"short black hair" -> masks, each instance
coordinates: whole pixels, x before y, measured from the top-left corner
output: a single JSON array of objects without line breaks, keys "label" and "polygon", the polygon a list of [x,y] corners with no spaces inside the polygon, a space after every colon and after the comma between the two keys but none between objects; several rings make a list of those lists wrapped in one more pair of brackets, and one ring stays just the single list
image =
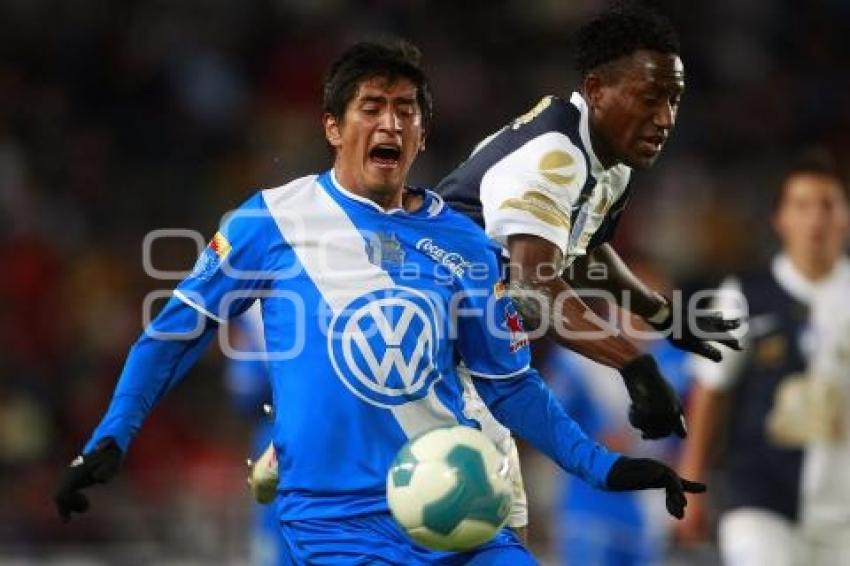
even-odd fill
[{"label": "short black hair", "polygon": [[782,203],[790,178],[799,175],[812,175],[835,179],[840,186],[843,195],[850,203],[850,189],[844,174],[839,166],[834,154],[827,147],[815,145],[802,149],[791,163],[784,171],[774,195],[773,204],[773,209],[777,210]]},{"label": "short black hair", "polygon": [[360,82],[374,77],[384,77],[391,81],[401,78],[407,78],[417,87],[417,101],[422,115],[423,129],[427,132],[431,122],[433,106],[430,84],[427,76],[420,65],[421,55],[419,49],[407,41],[397,39],[395,40],[363,41],[350,46],[342,53],[331,66],[323,86],[323,111],[341,120],[351,99],[355,96],[357,87]]},{"label": "short black hair", "polygon": [[644,49],[666,54],[680,54],[679,38],[670,20],[656,9],[645,2],[631,1],[621,2],[599,15],[579,29],[576,35],[576,66],[582,77],[601,66],[631,54],[638,50]]}]

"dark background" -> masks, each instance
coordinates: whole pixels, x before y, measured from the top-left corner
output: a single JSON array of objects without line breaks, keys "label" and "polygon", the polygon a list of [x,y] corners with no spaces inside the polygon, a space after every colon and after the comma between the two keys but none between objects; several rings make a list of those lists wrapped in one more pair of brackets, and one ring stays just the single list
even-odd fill
[{"label": "dark background", "polygon": [[[249,505],[242,469],[251,421],[232,410],[222,384],[221,355],[213,351],[160,407],[134,445],[120,481],[95,495],[95,513],[66,527],[55,519],[48,498],[60,469],[74,456],[105,408],[128,347],[141,329],[141,300],[149,292],[176,284],[146,277],[141,262],[143,237],[154,228],[191,228],[211,237],[220,216],[258,188],[275,186],[330,165],[320,126],[321,79],[328,64],[350,42],[376,35],[400,35],[419,45],[434,83],[435,123],[426,152],[414,165],[413,181],[431,186],[465,157],[477,141],[552,92],[566,97],[578,82],[571,63],[570,39],[577,26],[606,2],[501,0],[482,2],[296,0],[110,1],[1,0],[0,5],[0,485],[0,559],[39,560],[95,556],[124,563],[184,556],[213,563],[245,559]],[[850,3],[840,0],[718,0],[661,3],[680,31],[688,84],[677,128],[655,168],[635,175],[635,197],[616,240],[624,255],[645,258],[665,267],[668,277],[687,287],[710,284],[723,274],[769,255],[772,248],[768,207],[779,175],[803,145],[825,143],[845,163],[850,150],[850,49],[846,40]],[[162,241],[154,256],[159,268],[190,269],[195,251],[188,241]],[[536,546],[545,553],[544,528]]]}]

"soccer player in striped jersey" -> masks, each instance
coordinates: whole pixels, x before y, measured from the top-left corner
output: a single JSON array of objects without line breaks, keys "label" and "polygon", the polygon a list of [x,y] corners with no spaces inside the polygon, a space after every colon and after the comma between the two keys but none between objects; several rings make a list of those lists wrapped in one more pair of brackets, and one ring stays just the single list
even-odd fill
[{"label": "soccer player in striped jersey", "polygon": [[593,316],[575,288],[604,289],[622,306],[647,320],[657,330],[665,331],[675,346],[718,361],[722,353],[707,341],[711,338],[736,349],[740,346],[728,332],[739,324],[713,315],[696,316],[694,326],[682,324],[666,298],[652,290],[634,276],[609,243],[631,195],[629,184],[632,169],[646,169],[655,162],[674,126],[686,80],[677,35],[666,18],[640,3],[609,10],[584,26],[577,34],[577,65],[582,81],[579,89],[567,99],[547,95],[536,106],[478,144],[468,159],[439,183],[437,190],[449,205],[467,214],[502,244],[509,258],[510,289],[527,324],[532,321],[544,324],[549,338],[591,359],[620,370],[632,402],[629,421],[648,438],[687,434],[679,400],[659,371],[656,362],[610,326]]}]

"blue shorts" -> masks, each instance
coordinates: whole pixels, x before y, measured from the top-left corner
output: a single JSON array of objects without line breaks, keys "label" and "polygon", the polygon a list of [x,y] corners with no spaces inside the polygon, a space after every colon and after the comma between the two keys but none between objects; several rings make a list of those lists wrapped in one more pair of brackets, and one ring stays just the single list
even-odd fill
[{"label": "blue shorts", "polygon": [[458,566],[462,565],[487,566],[522,566],[538,564],[510,529],[502,529],[493,540],[471,551],[460,553],[454,553],[431,550],[414,543],[387,512],[342,520],[328,519],[316,519],[282,522],[283,555],[281,565],[348,565],[423,565]]}]

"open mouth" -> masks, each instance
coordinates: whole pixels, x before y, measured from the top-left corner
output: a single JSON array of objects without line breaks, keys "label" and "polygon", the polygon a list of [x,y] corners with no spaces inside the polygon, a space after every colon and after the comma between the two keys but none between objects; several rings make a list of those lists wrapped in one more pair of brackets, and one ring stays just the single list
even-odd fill
[{"label": "open mouth", "polygon": [[398,145],[392,144],[378,144],[369,151],[369,158],[372,163],[381,168],[393,168],[397,166],[399,162],[401,154],[401,149]]},{"label": "open mouth", "polygon": [[650,155],[654,155],[660,152],[663,146],[665,139],[662,137],[648,137],[646,138],[641,138],[639,144],[641,150],[645,153]]}]

